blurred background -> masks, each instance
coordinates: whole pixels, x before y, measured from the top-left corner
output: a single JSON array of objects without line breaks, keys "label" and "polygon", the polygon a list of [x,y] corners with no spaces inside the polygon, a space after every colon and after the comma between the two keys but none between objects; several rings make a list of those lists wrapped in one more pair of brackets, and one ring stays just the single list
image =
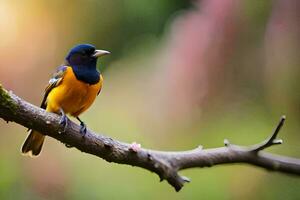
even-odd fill
[{"label": "blurred background", "polygon": [[[300,66],[300,25],[300,1],[294,0],[185,0],[111,0],[38,1],[0,0],[0,81],[5,87],[26,100],[36,105],[40,104],[45,86],[56,67],[62,63],[69,49],[78,43],[90,43],[101,49],[110,50],[112,54],[99,60],[98,66],[104,77],[104,88],[91,109],[82,116],[90,129],[129,143],[136,141],[146,148],[165,150],[186,150],[194,148],[201,144],[206,148],[222,146],[225,138],[236,144],[247,145],[256,143],[268,137],[283,113],[287,116],[287,122],[280,135],[285,143],[266,150],[275,153],[300,158]],[[1,138],[0,143],[0,199],[130,199],[294,199],[300,199],[300,178],[277,173],[272,173],[256,167],[240,164],[201,169],[189,169],[180,173],[193,179],[191,183],[186,185],[178,194],[165,182],[160,183],[157,176],[142,169],[123,165],[108,163],[96,157],[82,153],[75,149],[68,149],[62,144],[51,138],[47,138],[41,155],[35,159],[24,157],[20,154],[19,150],[26,136],[26,128],[14,123],[7,124],[0,119]]]}]

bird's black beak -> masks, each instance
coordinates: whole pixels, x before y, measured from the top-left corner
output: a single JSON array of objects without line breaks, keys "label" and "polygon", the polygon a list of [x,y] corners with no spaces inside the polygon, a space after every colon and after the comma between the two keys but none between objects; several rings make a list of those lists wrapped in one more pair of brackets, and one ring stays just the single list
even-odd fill
[{"label": "bird's black beak", "polygon": [[110,52],[105,50],[95,50],[94,54],[92,56],[96,58],[106,55],[110,54]]}]

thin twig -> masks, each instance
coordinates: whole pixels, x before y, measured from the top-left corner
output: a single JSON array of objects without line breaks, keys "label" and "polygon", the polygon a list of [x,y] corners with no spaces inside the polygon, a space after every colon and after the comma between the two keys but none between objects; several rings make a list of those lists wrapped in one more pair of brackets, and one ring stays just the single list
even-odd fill
[{"label": "thin twig", "polygon": [[231,144],[228,139],[225,139],[224,142],[225,146],[226,146],[233,149],[243,149],[254,153],[258,153],[258,152],[267,148],[274,145],[282,144],[283,142],[283,140],[282,139],[278,139],[276,138],[279,132],[284,124],[285,120],[286,120],[286,116],[282,115],[284,116],[281,116],[280,120],[277,126],[271,136],[262,142],[248,147],[246,147],[238,145]]},{"label": "thin twig", "polygon": [[276,128],[273,133],[270,137],[270,138],[266,140],[260,144],[256,145],[253,146],[251,150],[254,152],[257,152],[274,145],[282,144],[283,142],[284,141],[280,139],[276,139],[279,132],[284,124],[285,120],[286,120],[286,116],[283,115],[280,120]]}]

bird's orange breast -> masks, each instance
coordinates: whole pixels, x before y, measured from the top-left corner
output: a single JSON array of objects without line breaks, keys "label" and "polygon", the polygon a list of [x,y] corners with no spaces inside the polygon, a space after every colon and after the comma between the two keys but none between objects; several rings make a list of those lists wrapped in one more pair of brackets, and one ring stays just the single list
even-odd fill
[{"label": "bird's orange breast", "polygon": [[103,79],[100,74],[100,82],[91,85],[77,79],[71,67],[68,67],[60,84],[56,87],[52,89],[48,95],[47,100],[47,108],[46,110],[50,112],[54,112],[58,113],[60,108],[66,113],[76,117],[86,110],[91,106],[102,87]]}]

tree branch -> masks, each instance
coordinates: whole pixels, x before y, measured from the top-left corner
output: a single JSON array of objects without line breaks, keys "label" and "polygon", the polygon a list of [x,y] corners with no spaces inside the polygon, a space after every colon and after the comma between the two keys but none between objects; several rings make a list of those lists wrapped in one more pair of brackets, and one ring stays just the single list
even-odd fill
[{"label": "tree branch", "polygon": [[189,179],[178,174],[178,170],[197,167],[211,167],[215,165],[230,163],[246,163],[264,168],[268,170],[281,172],[289,174],[300,175],[300,159],[296,159],[267,153],[261,151],[273,145],[282,143],[281,140],[276,139],[277,135],[284,123],[285,117],[283,116],[274,132],[269,139],[259,144],[248,147],[244,147],[230,144],[227,139],[224,141],[225,147],[214,148],[210,149],[204,149],[200,146],[194,150],[173,152],[158,151],[141,148],[133,150],[131,145],[126,143],[120,142],[109,137],[88,130],[84,138],[79,132],[80,126],[70,121],[65,132],[62,132],[63,128],[60,124],[60,116],[54,113],[50,113],[27,102],[10,92],[8,92],[0,86],[0,117],[7,121],[13,121],[28,128],[37,130],[64,143],[68,147],[74,147],[83,152],[97,156],[107,161],[141,167],[159,175],[161,181],[166,180],[178,191],[183,187],[184,183],[189,182]]}]

